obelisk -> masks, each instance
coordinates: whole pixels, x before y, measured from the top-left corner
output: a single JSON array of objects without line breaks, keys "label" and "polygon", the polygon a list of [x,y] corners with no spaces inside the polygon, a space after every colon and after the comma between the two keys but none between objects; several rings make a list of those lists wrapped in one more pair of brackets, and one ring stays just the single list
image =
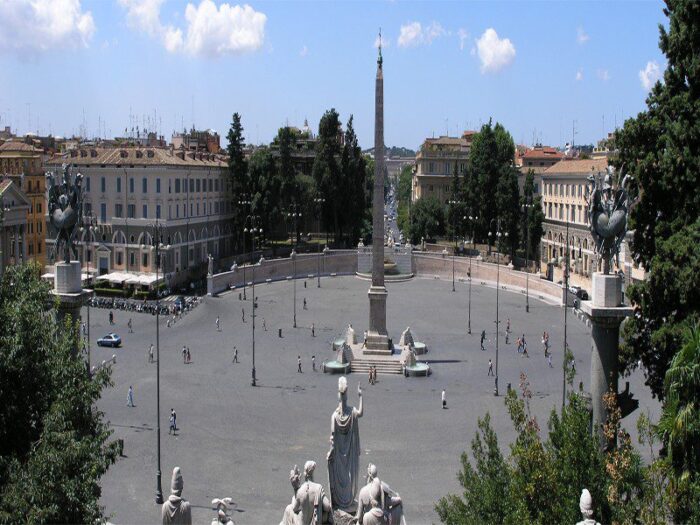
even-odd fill
[{"label": "obelisk", "polygon": [[374,151],[375,165],[373,199],[372,260],[372,284],[368,292],[369,300],[369,326],[364,353],[369,354],[390,354],[389,340],[386,327],[386,302],[388,293],[385,286],[384,275],[384,180],[385,173],[384,158],[384,137],[383,98],[383,78],[381,46],[381,31],[379,37],[379,52],[377,62],[377,70],[375,84],[375,132]]}]

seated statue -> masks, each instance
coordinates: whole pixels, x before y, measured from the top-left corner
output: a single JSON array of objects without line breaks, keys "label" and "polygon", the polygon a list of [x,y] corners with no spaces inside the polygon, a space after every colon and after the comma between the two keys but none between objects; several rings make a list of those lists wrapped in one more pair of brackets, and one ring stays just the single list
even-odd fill
[{"label": "seated statue", "polygon": [[297,465],[290,473],[290,480],[294,493],[291,503],[286,508],[280,525],[317,525],[333,523],[331,504],[321,485],[313,481],[313,473],[317,464],[313,461],[307,461],[304,466],[304,483],[300,483],[300,475]]},{"label": "seated statue", "polygon": [[377,467],[370,463],[367,470],[367,484],[359,491],[356,519],[358,525],[397,525],[401,523],[403,516],[402,501],[399,495],[377,477]]},{"label": "seated statue", "polygon": [[580,497],[580,510],[582,514],[583,520],[577,523],[577,525],[600,525],[593,517],[594,512],[593,509],[593,503],[591,494],[588,490],[584,488]]},{"label": "seated statue", "polygon": [[190,503],[181,497],[183,486],[183,479],[179,467],[174,467],[171,482],[171,494],[168,499],[162,504],[162,525],[191,525],[192,521]]}]

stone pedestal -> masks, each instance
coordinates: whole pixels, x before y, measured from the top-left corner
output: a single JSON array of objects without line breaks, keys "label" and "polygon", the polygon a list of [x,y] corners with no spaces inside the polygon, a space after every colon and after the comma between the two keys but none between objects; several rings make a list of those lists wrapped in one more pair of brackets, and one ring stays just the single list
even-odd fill
[{"label": "stone pedestal", "polygon": [[391,351],[386,326],[386,303],[388,292],[384,286],[376,286],[372,285],[368,293],[370,306],[369,313],[369,325],[370,329],[368,330],[365,348],[363,353],[370,355],[390,355]]},{"label": "stone pedestal", "polygon": [[[82,288],[81,273],[81,265],[79,261],[71,261],[70,263],[60,262],[55,264],[54,277],[54,288],[51,292],[59,298],[59,304],[57,314],[57,318],[59,323],[63,324],[69,315],[74,325],[74,329],[78,330],[81,308],[84,301],[85,292]],[[73,350],[77,354],[78,350],[77,348]]]},{"label": "stone pedestal", "polygon": [[607,275],[600,273],[593,273],[592,300],[581,302],[581,309],[590,318],[592,326],[592,347],[590,384],[593,419],[593,429],[598,432],[599,437],[603,440],[602,427],[606,419],[606,412],[603,403],[603,396],[610,388],[617,393],[619,338],[619,330],[622,320],[634,313],[632,308],[621,304],[621,278],[616,275]]}]

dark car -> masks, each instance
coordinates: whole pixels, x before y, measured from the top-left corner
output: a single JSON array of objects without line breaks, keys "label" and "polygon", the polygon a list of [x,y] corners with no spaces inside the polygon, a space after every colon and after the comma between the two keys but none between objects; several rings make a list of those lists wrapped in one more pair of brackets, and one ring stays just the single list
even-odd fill
[{"label": "dark car", "polygon": [[588,300],[589,296],[586,290],[578,286],[570,286],[569,289],[570,293],[571,293],[581,300]]},{"label": "dark car", "polygon": [[114,333],[110,333],[105,336],[97,340],[97,346],[106,346],[117,347],[121,346],[122,342],[120,336]]}]

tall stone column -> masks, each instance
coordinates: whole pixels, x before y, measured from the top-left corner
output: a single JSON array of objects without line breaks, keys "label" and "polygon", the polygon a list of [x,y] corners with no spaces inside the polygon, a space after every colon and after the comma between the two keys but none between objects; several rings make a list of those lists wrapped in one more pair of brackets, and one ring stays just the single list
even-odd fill
[{"label": "tall stone column", "polygon": [[[85,292],[82,288],[81,271],[81,263],[78,261],[71,261],[70,263],[58,262],[55,264],[54,275],[54,288],[51,292],[59,298],[59,304],[57,312],[57,319],[59,323],[63,324],[68,316],[70,317],[74,330],[78,330],[79,323],[81,315],[81,308],[83,304],[85,296]],[[78,354],[79,348],[74,348],[74,354]]]},{"label": "tall stone column", "polygon": [[592,300],[581,302],[581,308],[591,320],[592,353],[591,358],[590,384],[593,418],[593,428],[604,445],[604,439],[602,428],[606,421],[606,411],[603,402],[603,397],[610,389],[617,393],[618,373],[619,336],[620,324],[624,318],[632,315],[633,309],[621,304],[621,278],[616,275],[609,275],[601,273],[593,273]]},{"label": "tall stone column", "polygon": [[386,326],[386,303],[388,294],[384,281],[384,164],[383,101],[383,79],[381,46],[379,52],[375,85],[375,137],[374,146],[375,168],[373,195],[372,263],[372,284],[368,293],[370,306],[369,311],[369,326],[364,353],[369,354],[391,354]]}]

